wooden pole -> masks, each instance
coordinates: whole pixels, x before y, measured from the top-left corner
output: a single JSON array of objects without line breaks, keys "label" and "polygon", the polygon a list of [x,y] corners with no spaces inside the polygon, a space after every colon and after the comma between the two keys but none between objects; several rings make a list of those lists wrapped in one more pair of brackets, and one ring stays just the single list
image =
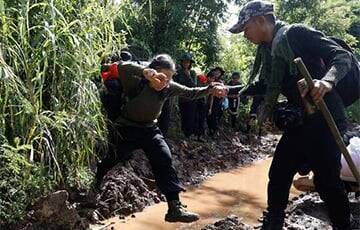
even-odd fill
[{"label": "wooden pole", "polygon": [[[319,103],[317,105],[318,108],[322,113],[340,150],[348,164],[350,169],[352,173],[355,177],[359,187],[360,187],[360,175],[348,151],[337,127],[330,112],[329,111],[323,99],[321,99]],[[313,80],[301,58],[296,58],[294,61],[303,77],[304,77],[310,91],[314,86]]]}]

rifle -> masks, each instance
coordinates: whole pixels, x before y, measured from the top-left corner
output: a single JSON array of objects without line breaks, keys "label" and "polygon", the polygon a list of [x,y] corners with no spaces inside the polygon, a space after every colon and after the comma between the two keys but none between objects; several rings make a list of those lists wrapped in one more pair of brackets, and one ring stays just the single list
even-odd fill
[{"label": "rifle", "polygon": [[[323,115],[337,144],[346,161],[347,162],[352,173],[355,177],[359,187],[360,187],[360,175],[348,151],[337,127],[330,112],[329,112],[328,108],[323,99],[322,98],[318,104],[316,104],[316,105]],[[310,91],[314,86],[313,80],[301,58],[296,58],[294,61],[303,77],[304,77]]]}]

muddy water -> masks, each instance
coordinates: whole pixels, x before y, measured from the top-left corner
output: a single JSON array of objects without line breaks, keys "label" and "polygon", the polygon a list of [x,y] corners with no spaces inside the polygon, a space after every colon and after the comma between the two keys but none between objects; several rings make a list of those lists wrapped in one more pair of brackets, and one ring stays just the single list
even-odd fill
[{"label": "muddy water", "polygon": [[[124,221],[116,217],[106,221],[106,229],[127,230],[196,230],[200,229],[207,224],[212,223],[231,214],[243,217],[244,222],[252,225],[257,223],[257,219],[261,216],[262,212],[266,206],[266,198],[267,174],[271,163],[271,159],[267,159],[255,163],[249,167],[245,167],[217,174],[205,181],[198,187],[191,188],[185,193],[181,193],[181,201],[188,206],[188,210],[200,213],[201,219],[195,223],[185,224],[171,224],[164,221],[164,215],[167,210],[167,204],[164,202],[148,207],[142,213],[135,213],[135,218],[128,217]],[[292,188],[291,196],[300,194]]]}]

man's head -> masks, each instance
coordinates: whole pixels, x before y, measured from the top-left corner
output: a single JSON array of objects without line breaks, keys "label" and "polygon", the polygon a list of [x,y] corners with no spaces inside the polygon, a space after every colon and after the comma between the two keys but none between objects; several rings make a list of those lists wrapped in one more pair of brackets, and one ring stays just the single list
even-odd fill
[{"label": "man's head", "polygon": [[271,42],[273,29],[275,22],[275,18],[274,13],[273,4],[267,1],[258,0],[254,0],[245,4],[242,8],[240,12],[238,22],[228,30],[233,33],[239,33],[244,32],[244,36],[251,42],[255,44],[259,44],[263,42]]},{"label": "man's head", "polygon": [[210,71],[207,75],[208,83],[214,82],[216,79],[216,78],[214,74],[214,72]]},{"label": "man's head", "polygon": [[160,54],[154,57],[148,67],[157,71],[160,79],[161,81],[165,81],[165,87],[167,87],[172,78],[176,71],[175,68],[175,64],[173,60],[169,55],[165,54]]},{"label": "man's head", "polygon": [[182,55],[180,59],[181,63],[181,66],[186,69],[191,69],[193,63],[195,63],[195,61],[193,59],[191,54],[190,53],[186,53]]},{"label": "man's head", "polygon": [[215,80],[220,80],[221,78],[225,73],[225,71],[220,67],[216,67],[210,70],[210,71],[215,78]]},{"label": "man's head", "polygon": [[132,54],[130,52],[126,51],[121,51],[120,55],[121,59],[121,60],[126,61],[131,61],[132,59]]},{"label": "man's head", "polygon": [[239,81],[240,77],[240,73],[238,72],[233,72],[231,77],[232,79],[232,81]]}]

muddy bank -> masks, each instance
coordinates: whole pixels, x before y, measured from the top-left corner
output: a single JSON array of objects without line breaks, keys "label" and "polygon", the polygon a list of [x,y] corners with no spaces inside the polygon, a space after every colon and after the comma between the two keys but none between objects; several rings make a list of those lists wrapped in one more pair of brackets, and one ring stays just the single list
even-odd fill
[{"label": "muddy bank", "polygon": [[76,207],[78,204],[73,204],[69,202],[69,193],[64,190],[60,190],[50,194],[46,196],[39,197],[39,199],[29,208],[30,210],[24,220],[20,221],[16,223],[5,225],[1,225],[0,229],[33,230],[62,230],[69,229],[84,230],[89,228],[89,221],[85,218],[80,217],[79,213]]},{"label": "muddy bank", "polygon": [[[194,141],[176,140],[168,140],[173,156],[174,164],[181,182],[185,185],[195,185],[199,183],[209,176],[221,171],[248,164],[258,159],[261,159],[268,155],[273,153],[276,144],[279,138],[277,135],[266,135],[259,140],[254,137],[249,141],[248,137],[238,133],[235,135],[226,135],[234,137],[230,139],[219,139],[215,141],[208,139],[206,143],[202,143]],[[115,215],[125,216],[135,212],[139,212],[149,205],[159,202],[165,198],[160,195],[153,178],[148,161],[142,151],[134,152],[131,160],[124,164],[120,164],[112,170],[105,176],[100,193],[97,198],[98,206],[97,210],[99,215],[96,219],[108,218]]]},{"label": "muddy bank", "polygon": [[242,219],[235,215],[231,215],[219,221],[218,221],[213,224],[205,226],[202,230],[252,230],[255,229],[251,226],[243,223],[242,220]]},{"label": "muddy bank", "polygon": [[[285,229],[298,230],[316,230],[314,229],[328,230],[332,229],[325,205],[316,192],[300,195],[290,200],[286,212],[286,217],[284,225]],[[242,217],[232,215],[203,228],[203,230],[238,230],[259,229],[262,224],[261,222],[263,217],[259,218],[259,223],[252,226],[245,225]],[[349,193],[349,197],[351,213],[353,217],[353,229],[360,229],[360,197],[356,198],[354,193]],[[353,136],[360,136],[360,125],[352,124],[345,136],[344,141],[348,143],[349,138]]]},{"label": "muddy bank", "polygon": [[[142,210],[146,207],[165,200],[157,189],[148,161],[142,151],[135,151],[130,161],[118,165],[105,176],[99,193],[80,191],[60,191],[39,199],[37,204],[29,208],[29,213],[22,222],[5,227],[9,229],[87,229],[90,222],[94,223],[119,214],[121,218]],[[254,136],[247,136],[230,132],[216,139],[206,139],[205,143],[189,140],[167,139],[172,152],[174,164],[180,180],[184,186],[197,185],[209,176],[222,171],[249,164],[255,160],[262,159],[272,154],[275,146],[280,136],[269,134],[258,139]],[[48,215],[50,209],[52,214]]]},{"label": "muddy bank", "polygon": [[[318,229],[325,230],[330,230],[332,229],[325,205],[317,193],[308,193],[294,198],[290,201],[288,206],[286,210],[286,217],[284,225],[285,229],[298,230],[314,230]],[[259,229],[261,226],[261,222],[253,227],[246,225],[242,222],[240,217],[234,216],[230,216],[226,218],[205,227],[201,230],[246,230]],[[353,229],[360,229],[360,198],[355,198],[355,193],[350,193],[349,197],[351,212],[354,218],[353,225]]]},{"label": "muddy bank", "polygon": [[[271,158],[254,162],[251,165],[243,166],[223,172],[218,173],[208,178],[198,186],[193,186],[189,187],[187,192],[180,194],[182,202],[188,206],[188,209],[199,214],[201,218],[197,221],[192,223],[169,223],[164,221],[164,215],[167,210],[167,205],[165,201],[145,208],[142,212],[134,213],[134,217],[127,217],[123,220],[116,217],[107,220],[102,223],[106,226],[109,225],[106,229],[116,229],[137,230],[141,229],[152,230],[198,230],[209,224],[213,223],[232,214],[241,217],[241,221],[249,225],[254,225],[261,216],[263,211],[266,207],[267,174],[272,160]],[[291,188],[291,197],[297,196],[301,193]],[[92,226],[94,230],[102,226]]]}]

